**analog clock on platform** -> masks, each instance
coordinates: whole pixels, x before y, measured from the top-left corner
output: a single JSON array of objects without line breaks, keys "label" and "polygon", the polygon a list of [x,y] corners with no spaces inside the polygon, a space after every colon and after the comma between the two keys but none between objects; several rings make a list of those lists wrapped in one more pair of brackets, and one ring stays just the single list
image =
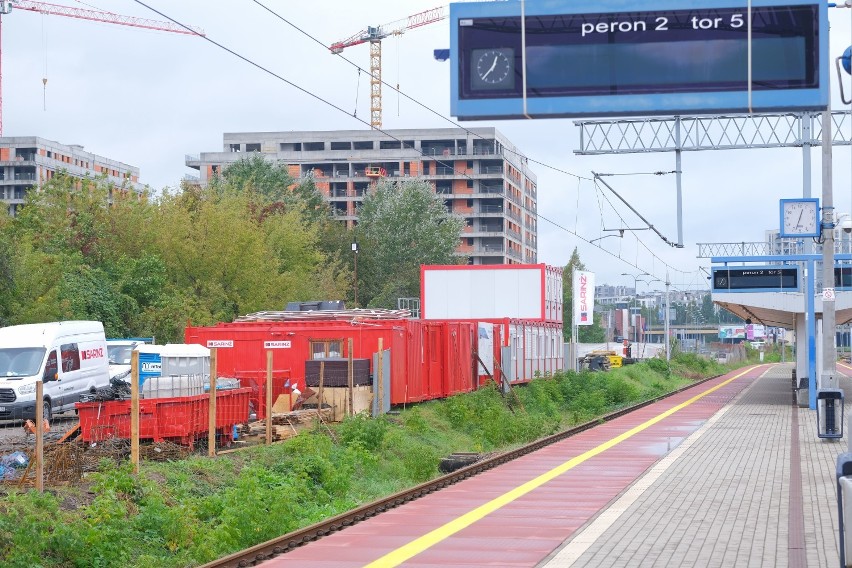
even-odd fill
[{"label": "analog clock on platform", "polygon": [[819,237],[821,228],[819,205],[819,200],[815,198],[804,198],[800,199],[780,199],[780,237]]}]

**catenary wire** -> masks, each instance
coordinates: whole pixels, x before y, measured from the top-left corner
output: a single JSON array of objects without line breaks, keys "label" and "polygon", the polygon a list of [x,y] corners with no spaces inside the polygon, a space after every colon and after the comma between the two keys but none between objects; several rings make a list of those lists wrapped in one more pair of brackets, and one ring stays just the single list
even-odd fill
[{"label": "catenary wire", "polygon": [[[173,18],[140,0],[133,0],[138,4],[181,27],[195,34],[246,63],[268,74],[301,92],[370,127],[405,146],[403,141],[392,134],[382,129],[373,127],[364,120],[352,115],[337,105],[313,92],[291,81],[260,64],[216,41],[207,35],[202,36],[198,34],[187,25]],[[639,266],[626,260],[554,221],[536,212],[539,218],[593,246],[637,269],[642,270]],[[579,179],[590,179],[532,159],[520,153],[504,147],[504,151],[508,151],[517,155],[526,160]],[[407,95],[399,91],[401,95],[456,125],[461,129],[474,135],[481,137]],[[429,156],[411,147],[423,157],[435,159],[435,162],[451,169],[462,177],[472,179],[469,175],[458,170],[433,156]],[[325,45],[302,30],[257,1],[252,0],[257,4],[278,17],[327,49]],[[651,255],[667,267],[675,271],[685,274],[694,271],[686,271],[675,268],[651,251]],[[344,57],[343,59],[353,65],[358,66]],[[644,247],[650,252],[649,248],[643,243]],[[637,236],[637,241],[642,241]]]}]

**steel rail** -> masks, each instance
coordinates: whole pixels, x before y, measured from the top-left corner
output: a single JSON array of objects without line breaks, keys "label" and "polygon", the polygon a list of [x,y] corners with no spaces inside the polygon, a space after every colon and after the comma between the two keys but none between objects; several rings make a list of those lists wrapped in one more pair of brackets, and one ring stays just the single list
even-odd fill
[{"label": "steel rail", "polygon": [[201,568],[244,568],[253,566],[381,513],[513,460],[537,450],[575,435],[639,409],[696,387],[706,382],[717,379],[720,375],[697,381],[670,392],[612,412],[592,420],[517,448],[483,460],[453,472],[354,509],[320,522],[286,534],[203,565]]}]

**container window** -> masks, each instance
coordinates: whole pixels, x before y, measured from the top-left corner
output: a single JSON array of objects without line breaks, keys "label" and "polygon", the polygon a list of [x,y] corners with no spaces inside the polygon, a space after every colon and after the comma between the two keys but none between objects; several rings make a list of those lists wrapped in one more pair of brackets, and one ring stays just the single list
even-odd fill
[{"label": "container window", "polygon": [[311,350],[311,355],[312,359],[332,358],[339,358],[343,357],[343,349],[342,351],[343,340],[310,340]]}]

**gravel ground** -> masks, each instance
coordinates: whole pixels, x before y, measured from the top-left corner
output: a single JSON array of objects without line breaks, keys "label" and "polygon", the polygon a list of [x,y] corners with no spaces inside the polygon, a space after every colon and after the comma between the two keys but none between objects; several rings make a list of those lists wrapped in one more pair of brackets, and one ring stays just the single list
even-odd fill
[{"label": "gravel ground", "polygon": [[[35,439],[33,435],[26,432],[21,421],[7,421],[0,421],[0,456],[25,448],[35,446]],[[50,430],[45,436],[45,443],[57,440],[78,423],[78,417],[72,411],[55,415],[50,425]]]}]

